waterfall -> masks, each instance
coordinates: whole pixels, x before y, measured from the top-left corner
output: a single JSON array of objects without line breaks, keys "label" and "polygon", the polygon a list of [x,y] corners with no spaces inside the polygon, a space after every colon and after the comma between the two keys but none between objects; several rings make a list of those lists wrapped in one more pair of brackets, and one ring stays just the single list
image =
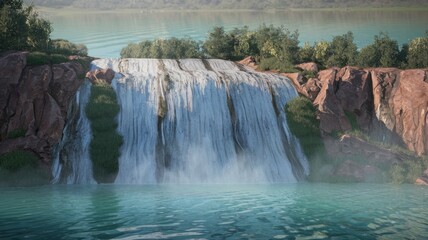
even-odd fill
[{"label": "waterfall", "polygon": [[69,118],[63,132],[62,140],[55,149],[52,170],[53,179],[51,183],[80,184],[96,183],[92,176],[92,164],[89,153],[89,148],[92,135],[90,124],[85,112],[85,107],[88,103],[91,92],[91,83],[86,80],[76,93],[75,100],[69,108],[68,113]]},{"label": "waterfall", "polygon": [[[295,182],[303,179],[309,172],[309,167],[298,140],[291,134],[286,121],[286,114],[283,109],[286,103],[297,96],[297,92],[287,78],[276,74],[260,73],[228,61],[191,59],[173,60],[141,59],[100,59],[93,62],[93,68],[112,68],[116,73],[112,85],[117,95],[120,112],[117,118],[118,124],[118,131],[124,139],[119,160],[119,169],[115,184],[194,183],[250,183]],[[87,174],[88,168],[83,169],[79,166],[87,164],[90,129],[86,129],[89,125],[83,110],[87,100],[88,91],[84,86],[80,91],[80,117],[76,129],[79,133],[73,136],[73,143],[67,149],[68,161],[77,161],[68,167],[67,176],[63,177],[64,168],[57,159],[54,167],[55,179],[67,179],[67,182],[82,182],[81,175],[90,176],[85,178],[87,182],[93,182],[91,174]]]}]

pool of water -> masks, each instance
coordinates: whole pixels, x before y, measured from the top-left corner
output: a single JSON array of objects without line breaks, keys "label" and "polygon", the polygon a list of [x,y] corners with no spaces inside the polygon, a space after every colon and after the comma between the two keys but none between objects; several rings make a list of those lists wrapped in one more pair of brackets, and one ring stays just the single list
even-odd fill
[{"label": "pool of water", "polygon": [[330,41],[333,36],[344,34],[349,31],[353,31],[356,44],[361,47],[373,42],[373,37],[381,31],[386,32],[401,45],[416,37],[424,36],[428,21],[428,10],[415,11],[409,10],[349,11],[341,10],[339,11],[299,11],[277,12],[142,12],[107,12],[103,13],[73,12],[41,13],[51,21],[54,29],[52,38],[64,38],[73,42],[86,44],[89,49],[89,55],[99,57],[119,57],[121,49],[131,42],[138,42],[144,40],[150,40],[158,38],[183,37],[187,36],[197,40],[202,40],[206,38],[208,32],[215,26],[224,26],[226,30],[248,25],[251,29],[255,29],[264,23],[279,26],[283,25],[293,31],[299,29],[301,44],[308,42],[312,43],[317,41],[326,40]]},{"label": "pool of water", "polygon": [[66,186],[62,185],[31,188],[0,188],[0,239],[191,239],[425,239],[428,235],[428,188],[410,185],[360,184],[280,184],[276,185],[168,185],[146,186],[142,185],[126,186],[109,185],[87,186]]}]

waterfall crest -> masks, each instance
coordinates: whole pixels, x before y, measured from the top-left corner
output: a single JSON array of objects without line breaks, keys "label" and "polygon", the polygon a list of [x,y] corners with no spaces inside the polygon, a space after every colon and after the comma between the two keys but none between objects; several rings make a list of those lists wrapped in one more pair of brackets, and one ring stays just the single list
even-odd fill
[{"label": "waterfall crest", "polygon": [[[116,90],[120,110],[118,117],[118,131],[124,139],[119,160],[119,170],[115,183],[120,184],[187,183],[240,183],[295,182],[303,179],[309,172],[308,164],[297,139],[290,133],[283,108],[287,102],[297,96],[297,92],[287,78],[275,74],[259,73],[229,61],[189,59],[175,60],[140,59],[100,59],[93,62],[93,68],[110,68],[117,72],[111,86]],[[54,168],[55,176],[60,176],[61,164],[56,163]],[[84,140],[75,137],[76,146],[83,146]],[[68,174],[67,179],[77,182],[76,174]],[[82,159],[87,159],[86,151],[80,150],[76,154],[82,153]],[[80,125],[76,130],[91,133]],[[83,100],[79,106],[84,109]],[[80,117],[85,117],[84,110]],[[77,167],[71,170],[81,170]]]}]

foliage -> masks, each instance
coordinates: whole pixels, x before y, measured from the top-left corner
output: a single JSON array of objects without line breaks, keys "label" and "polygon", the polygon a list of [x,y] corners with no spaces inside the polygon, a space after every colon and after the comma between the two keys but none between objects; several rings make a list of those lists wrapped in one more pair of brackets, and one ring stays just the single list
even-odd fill
[{"label": "foliage", "polygon": [[223,27],[215,27],[208,35],[208,39],[204,42],[203,47],[205,51],[210,57],[231,60],[236,60],[234,52],[235,48],[235,44],[238,48],[239,45],[235,36],[231,33],[226,33]]},{"label": "foliage", "polygon": [[303,46],[303,47],[300,48],[298,52],[298,62],[301,63],[312,62],[316,61],[315,56],[315,47],[310,45],[308,42],[305,42]]},{"label": "foliage", "polygon": [[118,159],[120,155],[119,149],[123,143],[123,138],[116,132],[117,124],[116,117],[120,109],[117,103],[116,95],[112,87],[106,84],[93,85],[90,100],[86,107],[86,113],[88,118],[91,122],[91,126],[93,133],[93,138],[90,145],[90,153],[93,164],[94,178],[100,183],[112,182],[114,179],[118,171]]},{"label": "foliage", "polygon": [[425,37],[421,37],[413,39],[410,43],[408,47],[408,54],[407,59],[409,68],[423,68],[428,67],[428,32],[427,30]]},{"label": "foliage", "polygon": [[11,152],[1,155],[0,156],[0,169],[3,169],[8,171],[15,172],[25,167],[33,167],[37,166],[38,158],[33,154],[29,152],[20,150],[15,151]]},{"label": "foliage", "polygon": [[16,129],[12,131],[7,134],[7,139],[15,139],[17,138],[24,137],[27,131],[26,129]]},{"label": "foliage", "polygon": [[168,40],[159,39],[152,41],[143,41],[138,44],[131,43],[126,47],[122,49],[121,53],[121,57],[126,58],[160,58],[169,59],[192,58],[197,58],[202,57],[200,43],[189,38],[178,39],[176,38],[166,39]]},{"label": "foliage", "polygon": [[70,55],[72,55],[87,56],[88,52],[88,50],[86,46],[82,44],[76,44],[64,39],[55,39],[50,42],[49,48],[49,52],[53,54]]},{"label": "foliage", "polygon": [[329,45],[327,62],[324,64],[328,67],[332,67],[335,66],[339,67],[343,67],[347,65],[351,65],[355,64],[355,61],[357,57],[358,52],[357,51],[357,47],[353,41],[353,32],[349,32],[345,34],[340,36],[335,36],[332,41]]},{"label": "foliage", "polygon": [[324,147],[321,139],[319,125],[319,121],[316,117],[316,110],[309,99],[300,96],[287,103],[285,107],[285,111],[287,116],[287,122],[289,126],[291,131],[300,141],[302,145],[304,151],[308,158],[311,159],[319,156],[324,153]]},{"label": "foliage", "polygon": [[58,54],[54,54],[50,55],[46,53],[42,52],[30,52],[27,56],[27,64],[30,65],[35,65],[54,64],[58,64],[63,63],[69,61],[69,60],[66,56]]},{"label": "foliage", "polygon": [[49,37],[52,30],[50,23],[46,20],[39,17],[37,11],[36,13],[31,5],[27,7],[23,6],[22,0],[5,0],[0,2],[0,51],[5,50],[44,50],[48,49]]},{"label": "foliage", "polygon": [[365,47],[361,49],[358,59],[358,65],[362,67],[397,67],[399,63],[400,58],[399,57],[400,53],[397,41],[393,40],[385,33],[381,33],[374,37],[374,43]]}]

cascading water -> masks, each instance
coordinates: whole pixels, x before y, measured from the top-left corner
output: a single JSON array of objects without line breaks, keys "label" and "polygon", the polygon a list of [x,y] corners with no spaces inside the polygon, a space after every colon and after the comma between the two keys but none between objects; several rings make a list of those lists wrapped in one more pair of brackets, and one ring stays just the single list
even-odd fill
[{"label": "cascading water", "polygon": [[111,68],[117,72],[112,84],[117,94],[120,111],[118,118],[118,131],[124,138],[124,142],[119,160],[119,171],[115,182],[122,184],[178,183],[251,183],[274,182],[296,182],[308,174],[308,164],[297,139],[289,132],[283,108],[287,102],[297,96],[297,92],[287,79],[276,74],[258,73],[228,61],[188,59],[179,60],[131,59],[101,59],[93,62],[93,68]]},{"label": "cascading water", "polygon": [[54,154],[53,166],[52,167],[53,183],[82,184],[96,183],[92,176],[92,164],[89,153],[89,149],[92,133],[89,120],[88,119],[85,112],[85,108],[89,100],[91,92],[91,82],[85,81],[76,94],[75,100],[70,107],[67,115],[71,117],[68,122],[63,132],[62,140],[56,148]]}]

